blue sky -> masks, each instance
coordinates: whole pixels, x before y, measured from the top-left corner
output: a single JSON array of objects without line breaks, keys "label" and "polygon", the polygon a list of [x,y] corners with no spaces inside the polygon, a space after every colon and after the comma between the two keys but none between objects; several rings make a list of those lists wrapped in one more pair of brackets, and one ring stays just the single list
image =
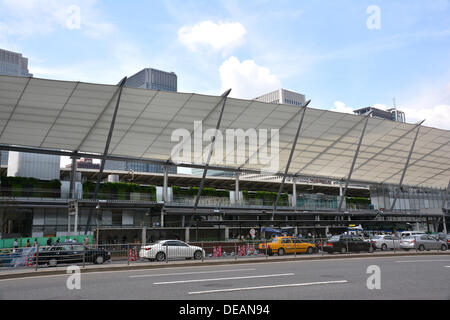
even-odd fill
[{"label": "blue sky", "polygon": [[[220,94],[227,88],[233,88],[232,97],[250,98],[281,87],[302,93],[312,100],[311,107],[350,112],[354,109],[367,106],[391,107],[395,96],[398,107],[405,112],[408,123],[426,119],[426,125],[450,130],[450,0],[419,1],[409,0],[287,1],[180,1],[0,0],[0,48],[20,52],[29,59],[30,70],[36,77],[115,84],[124,76],[130,76],[146,66],[178,73],[179,91],[209,94]],[[367,22],[374,14],[366,10],[374,4],[379,10],[379,29],[368,29]]]}]

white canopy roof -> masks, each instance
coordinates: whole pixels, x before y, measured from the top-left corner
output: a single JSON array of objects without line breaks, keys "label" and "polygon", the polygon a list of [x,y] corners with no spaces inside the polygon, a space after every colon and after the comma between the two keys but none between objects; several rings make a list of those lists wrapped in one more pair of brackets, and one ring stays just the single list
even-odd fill
[{"label": "white canopy roof", "polygon": [[[7,76],[0,76],[0,144],[82,152],[103,153],[118,95],[118,86]],[[122,94],[116,121],[108,154],[134,158],[170,161],[172,148],[178,143],[171,140],[172,131],[183,128],[193,132],[195,121],[203,121],[203,132],[216,126],[221,110],[221,97],[130,88],[124,87]],[[319,109],[307,108],[301,131],[289,170],[289,174],[344,179],[348,176],[364,123],[364,117]],[[370,117],[351,179],[368,182],[398,184],[417,130],[415,125]],[[227,98],[220,128],[224,134],[226,129],[279,129],[280,150],[279,155],[279,172],[284,172],[301,115],[301,109],[296,106]],[[447,187],[450,175],[450,131],[421,126],[403,183],[411,186]],[[262,166],[249,160],[254,152],[248,152],[243,163],[225,163],[225,167],[260,170]],[[193,159],[204,165],[207,158],[192,147]],[[210,144],[205,140],[204,148]]]}]

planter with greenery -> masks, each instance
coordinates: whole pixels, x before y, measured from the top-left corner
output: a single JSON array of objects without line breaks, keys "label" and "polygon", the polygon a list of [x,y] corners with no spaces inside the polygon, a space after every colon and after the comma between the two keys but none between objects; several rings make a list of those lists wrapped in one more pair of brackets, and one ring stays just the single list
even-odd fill
[{"label": "planter with greenery", "polygon": [[[98,199],[111,200],[139,200],[156,201],[156,186],[141,186],[137,184],[132,183],[112,182],[101,183],[100,185],[97,197]],[[92,199],[94,195],[95,189],[95,183],[89,181],[83,182],[83,199]]]},{"label": "planter with greenery", "polygon": [[[177,186],[172,186],[172,190],[174,198],[183,198],[181,197],[191,198],[197,196],[199,188],[198,187],[194,187],[184,188]],[[218,190],[214,188],[203,188],[201,195],[203,196],[214,197],[218,197],[229,198],[229,194],[230,194],[229,190]]]},{"label": "planter with greenery", "polygon": [[[276,200],[277,194],[276,192],[269,192],[263,191],[249,192],[245,190],[242,191],[243,195],[243,199],[255,204],[255,205],[259,205],[272,206]],[[286,193],[282,193],[279,198],[278,205],[284,206],[288,206],[289,205],[288,194]]]},{"label": "planter with greenery", "polygon": [[0,177],[0,193],[2,196],[23,197],[57,198],[61,198],[61,182],[58,180],[41,180],[33,178],[17,177]]}]

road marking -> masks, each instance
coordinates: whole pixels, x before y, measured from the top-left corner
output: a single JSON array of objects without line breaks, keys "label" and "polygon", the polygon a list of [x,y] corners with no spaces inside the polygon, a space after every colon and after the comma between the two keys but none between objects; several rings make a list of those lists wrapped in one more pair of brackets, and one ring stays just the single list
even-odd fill
[{"label": "road marking", "polygon": [[162,274],[142,275],[136,275],[128,276],[131,278],[152,277],[165,276],[185,275],[198,274],[215,273],[230,272],[249,271],[254,271],[257,269],[253,268],[248,268],[250,269],[244,269],[224,270],[206,271],[190,272],[178,273]]},{"label": "road marking", "polygon": [[219,278],[202,279],[184,280],[178,281],[158,282],[154,283],[155,285],[164,284],[169,284],[190,283],[195,282],[216,281],[232,280],[243,279],[262,278],[277,277],[288,276],[292,276],[296,274],[292,273],[286,273],[284,274],[275,274],[267,275],[247,276],[239,277]]},{"label": "road marking", "polygon": [[449,268],[450,268],[450,266],[443,266]]},{"label": "road marking", "polygon": [[295,287],[303,286],[320,285],[335,284],[346,283],[349,281],[345,280],[338,280],[336,281],[317,282],[305,283],[290,284],[280,285],[265,286],[251,287],[246,287],[240,288],[224,289],[212,290],[204,291],[190,292],[187,294],[192,295],[200,294],[215,293],[224,292],[243,291],[250,290],[269,289],[274,288]]},{"label": "road marking", "polygon": [[[144,269],[126,270],[120,270],[102,271],[82,272],[83,276],[99,274],[117,273],[124,272],[128,273],[141,272],[148,272],[153,270],[158,271],[163,268],[142,268]],[[172,267],[164,267],[163,270],[170,270],[191,269],[206,268],[225,267],[229,267],[229,264],[220,264],[216,265],[198,265],[194,266]],[[31,279],[43,278],[54,277],[67,276],[68,274],[64,273],[62,274],[44,275],[40,275],[24,277],[20,277],[5,279],[0,279],[0,281],[24,280]],[[242,264],[247,266],[247,263]],[[55,271],[61,270],[60,268]]]},{"label": "road marking", "polygon": [[446,262],[450,261],[450,260],[407,260],[403,261],[394,261],[397,262]]},{"label": "road marking", "polygon": [[[258,262],[257,261],[258,265],[275,264],[285,264],[289,263],[292,264],[296,263],[313,262],[321,262],[348,261],[374,259],[394,259],[399,257],[393,256],[385,257],[377,257],[376,254],[372,257],[345,258],[323,259],[308,259],[306,260],[300,259],[296,261],[280,261],[272,260],[269,262]],[[164,270],[178,269],[176,270],[185,269],[208,268],[225,267],[229,267],[229,263],[209,265],[201,265],[200,266],[201,262],[196,263],[196,265],[188,266],[176,267],[176,263],[173,267],[165,267]],[[122,270],[100,271],[82,273],[83,276],[95,275],[96,274],[101,274],[125,272],[129,273],[138,272],[147,272],[150,270],[158,270],[158,268],[151,268],[147,269],[143,268],[142,269],[126,270]],[[21,280],[26,280],[31,279],[52,277],[67,276],[67,274],[60,274],[56,275],[42,275],[27,277],[21,277],[6,279],[0,279],[0,282],[6,281]],[[254,266],[256,263],[249,261],[251,262],[238,263],[243,266],[248,265]],[[438,256],[442,256],[442,254],[438,254]]]}]

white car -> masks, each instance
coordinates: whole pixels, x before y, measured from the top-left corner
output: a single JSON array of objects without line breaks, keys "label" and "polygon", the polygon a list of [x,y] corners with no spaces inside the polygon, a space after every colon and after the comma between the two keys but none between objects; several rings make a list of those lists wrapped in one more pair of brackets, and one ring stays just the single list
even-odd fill
[{"label": "white car", "polygon": [[394,235],[378,235],[372,238],[372,243],[374,243],[377,249],[381,249],[383,251],[390,249],[400,249],[400,242],[401,238]]},{"label": "white car", "polygon": [[421,231],[404,231],[400,233],[400,237],[403,238],[411,237],[412,236],[426,234],[425,232]]},{"label": "white car", "polygon": [[205,256],[205,251],[201,247],[195,246],[190,245],[182,241],[178,240],[161,240],[149,245],[142,246],[139,253],[139,258],[145,258],[150,260],[163,261],[167,259],[180,259],[180,258],[200,260]]}]

